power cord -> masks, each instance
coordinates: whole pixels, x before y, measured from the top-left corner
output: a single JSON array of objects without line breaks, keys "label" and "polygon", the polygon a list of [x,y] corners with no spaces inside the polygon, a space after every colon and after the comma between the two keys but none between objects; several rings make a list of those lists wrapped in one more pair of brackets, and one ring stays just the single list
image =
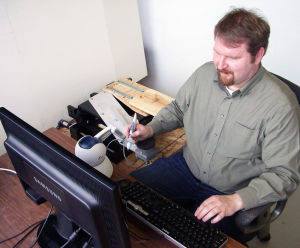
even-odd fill
[{"label": "power cord", "polygon": [[[38,235],[38,236],[34,242],[30,247],[31,248],[33,248],[36,244],[37,243],[42,232],[46,224],[53,209],[53,205],[51,205],[51,209],[49,211],[47,216],[45,220],[42,220],[34,223],[29,226],[19,233],[15,235],[4,240],[1,240],[0,243],[1,244],[6,242],[10,240],[19,236],[31,228],[31,230],[26,233],[12,248],[15,248],[19,246],[33,231],[43,223],[43,224]],[[73,241],[81,229],[82,228],[78,228],[77,230],[73,232],[63,246],[61,246],[61,248],[65,248],[71,241]],[[88,246],[92,238],[90,236],[90,239],[86,242],[84,243],[83,248],[89,247]]]},{"label": "power cord", "polygon": [[92,236],[90,236],[89,240],[85,242],[83,246],[81,247],[83,248],[87,248],[90,243],[92,239]]},{"label": "power cord", "polygon": [[12,247],[14,248],[21,244],[37,227],[39,227],[42,222],[42,220],[40,223],[35,226],[27,233]]},{"label": "power cord", "polygon": [[71,242],[72,242],[81,230],[80,226],[77,230],[72,233],[68,239],[60,248],[64,248]]},{"label": "power cord", "polygon": [[33,248],[38,241],[39,238],[45,226],[45,225],[47,222],[52,211],[53,207],[53,205],[51,205],[51,207],[45,220],[44,221],[44,222],[37,237],[35,241],[31,246],[30,248]]},{"label": "power cord", "polygon": [[60,129],[61,127],[65,127],[69,129],[69,128],[72,124],[72,121],[69,122],[63,119],[62,119],[60,120],[59,120],[57,124],[56,129]]},{"label": "power cord", "polygon": [[15,235],[4,240],[1,240],[0,243],[1,244],[6,242],[19,236],[25,232],[29,229],[33,227],[33,229],[34,229],[40,225],[43,221],[41,221],[43,220],[36,222],[32,224],[19,233]]},{"label": "power cord", "polygon": [[4,168],[0,168],[0,171],[6,172],[8,174],[13,175],[17,175],[16,171],[9,169]]}]

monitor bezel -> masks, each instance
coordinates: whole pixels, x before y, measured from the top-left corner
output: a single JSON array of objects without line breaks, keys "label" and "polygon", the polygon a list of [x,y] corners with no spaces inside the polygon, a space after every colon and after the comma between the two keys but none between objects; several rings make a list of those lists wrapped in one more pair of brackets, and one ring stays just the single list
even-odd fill
[{"label": "monitor bezel", "polygon": [[95,244],[99,247],[130,247],[129,235],[123,213],[120,192],[118,185],[112,180],[90,166],[80,159],[10,112],[6,109],[2,107],[0,110],[0,118],[7,136],[4,144],[10,158],[25,191],[31,199],[35,200],[34,195],[40,200],[35,203],[42,203],[44,199],[50,202],[58,210],[92,236]]}]

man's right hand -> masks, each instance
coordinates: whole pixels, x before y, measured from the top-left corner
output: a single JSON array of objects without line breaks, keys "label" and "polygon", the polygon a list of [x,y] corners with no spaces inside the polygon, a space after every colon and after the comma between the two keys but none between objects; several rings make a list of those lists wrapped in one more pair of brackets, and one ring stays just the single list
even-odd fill
[{"label": "man's right hand", "polygon": [[[154,133],[152,127],[148,126],[145,126],[141,124],[136,124],[136,128],[134,132],[132,134],[132,139],[136,141],[141,141],[151,137],[153,134]],[[125,128],[124,133],[128,139],[129,136],[129,133],[131,125],[127,125]]]}]

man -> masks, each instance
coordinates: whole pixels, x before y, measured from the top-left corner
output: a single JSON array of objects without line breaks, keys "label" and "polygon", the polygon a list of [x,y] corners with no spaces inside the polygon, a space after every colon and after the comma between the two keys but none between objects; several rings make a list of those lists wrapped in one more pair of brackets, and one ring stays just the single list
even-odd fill
[{"label": "man", "polygon": [[[221,230],[238,239],[239,232],[235,226],[232,215],[243,209],[247,209],[286,198],[294,191],[299,183],[299,106],[295,96],[286,85],[271,74],[261,65],[261,61],[267,49],[270,30],[268,23],[253,12],[242,9],[234,9],[223,17],[216,26],[214,34],[215,38],[213,60],[197,69],[179,91],[175,101],[163,108],[155,118],[146,126],[138,125],[132,137],[137,141],[184,126],[186,137],[186,143],[183,152],[165,159],[159,159],[152,164],[133,173],[135,177],[169,198],[185,206],[194,205],[195,217],[216,224]],[[129,130],[129,125],[124,133],[128,136]]]}]

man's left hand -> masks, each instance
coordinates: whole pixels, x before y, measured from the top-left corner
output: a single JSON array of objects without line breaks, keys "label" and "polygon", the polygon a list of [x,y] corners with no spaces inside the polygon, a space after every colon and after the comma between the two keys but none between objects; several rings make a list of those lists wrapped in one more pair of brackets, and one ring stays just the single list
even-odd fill
[{"label": "man's left hand", "polygon": [[214,217],[211,221],[211,223],[216,223],[226,216],[230,216],[232,215],[239,210],[243,209],[243,203],[241,198],[236,192],[235,194],[229,195],[214,195],[205,200],[196,210],[194,215],[200,220],[201,219],[205,222],[213,217]]}]

